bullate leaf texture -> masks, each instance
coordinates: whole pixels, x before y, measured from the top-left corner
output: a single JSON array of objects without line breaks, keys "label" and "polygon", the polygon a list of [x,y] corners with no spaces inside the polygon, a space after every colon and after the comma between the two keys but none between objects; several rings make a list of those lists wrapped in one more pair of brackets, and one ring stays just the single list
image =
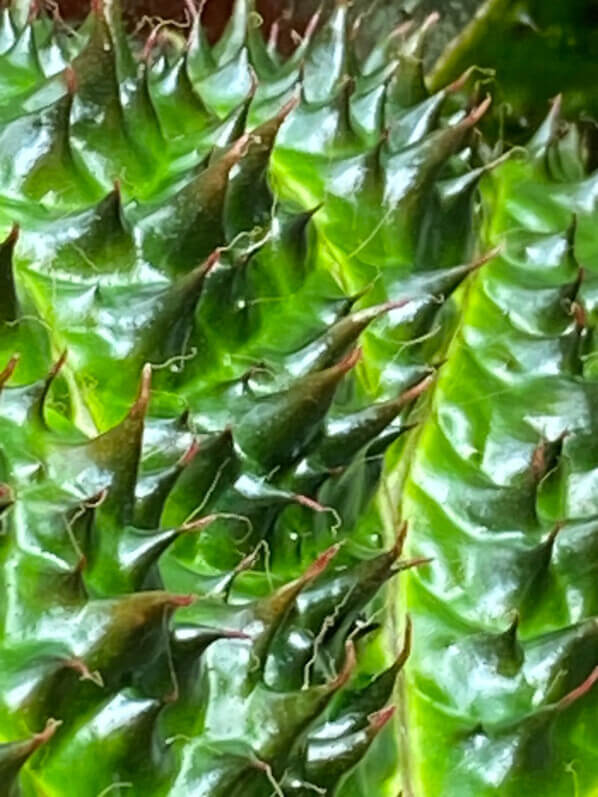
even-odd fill
[{"label": "bullate leaf texture", "polygon": [[598,743],[592,721],[598,702],[598,627],[595,471],[597,248],[595,230],[597,189],[578,130],[561,119],[559,99],[525,149],[487,142],[478,129],[492,105],[485,73],[474,67],[432,91],[424,73],[426,41],[438,15],[374,36],[344,0],[312,16],[293,53],[285,56],[265,38],[252,0],[237,0],[221,39],[211,44],[196,8],[188,33],[161,22],[143,39],[125,29],[117,0],[94,0],[88,19],[74,29],[41,4],[16,0],[0,18],[0,797],[314,797],[480,797],[541,794],[591,796],[598,790]]}]

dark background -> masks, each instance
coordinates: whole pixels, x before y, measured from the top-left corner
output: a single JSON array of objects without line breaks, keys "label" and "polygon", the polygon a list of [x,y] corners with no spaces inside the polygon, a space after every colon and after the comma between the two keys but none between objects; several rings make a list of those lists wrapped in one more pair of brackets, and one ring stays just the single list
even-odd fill
[{"label": "dark background", "polygon": [[[496,69],[495,103],[508,103],[513,119],[524,131],[535,126],[547,112],[549,99],[563,92],[565,113],[578,117],[598,119],[598,0],[496,0],[497,9],[490,25],[472,42],[459,49],[443,79],[451,79],[472,63]],[[352,13],[365,12],[372,38],[376,38],[408,14],[420,18],[437,9],[443,16],[431,35],[428,59],[429,68],[448,42],[464,28],[482,4],[482,0],[351,0]],[[266,36],[274,19],[280,22],[280,48],[288,52],[293,46],[292,29],[302,32],[309,18],[319,6],[332,6],[334,0],[256,0],[257,9],[263,18]],[[182,21],[186,18],[184,0],[121,0],[128,23],[133,28],[145,15]],[[229,16],[233,0],[206,0],[203,16],[211,40],[218,38]],[[69,20],[83,19],[89,9],[89,0],[58,0],[62,15]]]}]

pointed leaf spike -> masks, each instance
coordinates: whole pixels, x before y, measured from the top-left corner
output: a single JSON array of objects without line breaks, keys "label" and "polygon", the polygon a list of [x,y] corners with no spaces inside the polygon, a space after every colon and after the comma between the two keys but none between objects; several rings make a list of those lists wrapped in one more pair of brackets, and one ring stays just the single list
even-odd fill
[{"label": "pointed leaf spike", "polygon": [[12,376],[17,366],[20,359],[20,354],[14,354],[10,359],[6,366],[0,373],[0,391]]},{"label": "pointed leaf spike", "polygon": [[111,481],[107,498],[103,505],[102,510],[114,513],[121,522],[129,522],[132,517],[138,466],[140,459],[145,417],[150,399],[152,369],[150,364],[146,364],[143,368],[137,397],[128,414],[120,424],[91,441],[86,447],[91,457],[98,465],[111,473]]},{"label": "pointed leaf spike", "polygon": [[370,715],[368,718],[370,728],[373,733],[377,733],[393,718],[395,711],[395,706],[390,706]]},{"label": "pointed leaf spike", "polygon": [[405,620],[405,627],[402,648],[396,660],[396,669],[398,673],[403,667],[411,654],[413,634],[413,626],[411,618],[409,614],[407,614]]},{"label": "pointed leaf spike", "polygon": [[564,710],[586,695],[598,681],[598,667],[595,667],[594,669],[582,684],[573,690],[559,701],[557,705],[559,710]]},{"label": "pointed leaf spike", "polygon": [[48,719],[44,730],[34,735],[28,739],[0,744],[0,780],[4,794],[12,794],[12,788],[16,783],[20,769],[33,754],[53,737],[61,722],[54,719]]},{"label": "pointed leaf spike", "polygon": [[347,640],[345,647],[345,659],[343,667],[341,671],[331,683],[330,688],[335,691],[342,688],[349,680],[355,670],[357,662],[355,646],[351,640]]}]

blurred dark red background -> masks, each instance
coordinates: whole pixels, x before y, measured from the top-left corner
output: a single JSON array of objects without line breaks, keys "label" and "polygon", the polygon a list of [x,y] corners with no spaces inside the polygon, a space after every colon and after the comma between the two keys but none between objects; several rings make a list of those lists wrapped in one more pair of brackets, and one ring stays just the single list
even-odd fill
[{"label": "blurred dark red background", "polygon": [[[302,32],[316,4],[305,0],[257,0],[257,9],[264,20],[265,30],[268,31],[275,20],[279,19],[283,46],[290,44],[290,29]],[[182,21],[186,19],[186,8],[184,0],[122,0],[123,10],[128,21],[133,27],[145,16]],[[212,40],[218,38],[229,16],[234,0],[207,0],[203,12],[204,23]],[[70,20],[82,19],[89,12],[90,0],[58,0],[63,18]]]}]

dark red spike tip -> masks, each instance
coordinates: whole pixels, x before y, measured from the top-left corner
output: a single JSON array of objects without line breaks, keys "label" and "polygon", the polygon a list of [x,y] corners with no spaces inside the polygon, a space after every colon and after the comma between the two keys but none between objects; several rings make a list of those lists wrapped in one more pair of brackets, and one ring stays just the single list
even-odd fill
[{"label": "dark red spike tip", "polygon": [[13,504],[15,499],[14,494],[11,488],[8,484],[4,483],[0,483],[0,509],[4,509]]},{"label": "dark red spike tip", "polygon": [[129,414],[132,416],[138,416],[145,417],[149,403],[151,390],[152,371],[152,367],[150,363],[146,363],[143,367],[137,396]]},{"label": "dark red spike tip", "polygon": [[168,594],[165,598],[164,604],[168,606],[174,608],[174,609],[187,607],[193,604],[196,600],[196,596],[192,595],[172,594]]},{"label": "dark red spike tip", "polygon": [[581,684],[560,700],[557,705],[560,710],[564,710],[583,697],[589,692],[598,680],[598,667],[597,665],[583,683]]},{"label": "dark red spike tip", "polygon": [[397,558],[401,555],[404,545],[408,531],[408,524],[405,520],[400,526],[397,533],[395,543],[391,551],[392,554]]},{"label": "dark red spike tip", "polygon": [[64,70],[64,79],[68,93],[72,96],[77,92],[78,88],[78,79],[76,73],[74,69],[71,65],[67,65],[67,66]]},{"label": "dark red spike tip", "polygon": [[362,357],[362,351],[360,347],[353,350],[340,361],[339,361],[335,367],[340,373],[346,373],[353,369],[358,364]]},{"label": "dark red spike tip", "polygon": [[423,23],[421,27],[421,32],[426,32],[440,21],[441,16],[438,11],[433,11],[435,12],[430,13]]},{"label": "dark red spike tip", "polygon": [[200,268],[201,268],[203,276],[207,275],[219,262],[222,250],[219,246],[210,254],[202,264]]},{"label": "dark red spike tip", "polygon": [[342,688],[347,683],[354,671],[357,663],[356,652],[355,647],[352,641],[348,640],[345,646],[345,660],[342,670],[330,684],[331,689],[336,690]]},{"label": "dark red spike tip", "polygon": [[301,505],[318,513],[327,512],[328,508],[317,501],[307,496],[300,494],[296,494],[294,497],[295,501]]},{"label": "dark red spike tip", "polygon": [[504,248],[502,245],[498,245],[474,260],[469,266],[469,270],[473,271],[477,270],[501,254]]},{"label": "dark red spike tip", "polygon": [[478,106],[474,107],[463,121],[463,124],[468,127],[473,127],[479,122],[488,110],[492,102],[492,98],[489,94]]},{"label": "dark red spike tip", "polygon": [[63,367],[66,362],[68,354],[66,348],[61,354],[57,361],[53,365],[50,370],[48,374],[47,381],[50,382],[56,377]]},{"label": "dark red spike tip", "polygon": [[401,669],[411,653],[413,637],[413,625],[410,614],[407,614],[405,620],[405,626],[403,638],[403,644],[397,660],[397,661],[400,670]]},{"label": "dark red spike tip", "polygon": [[415,558],[397,562],[395,566],[395,572],[398,572],[414,568],[423,566],[429,564],[433,561],[433,557],[418,557],[420,558]]},{"label": "dark red spike tip", "polygon": [[283,105],[276,115],[276,119],[282,124],[285,120],[295,108],[300,104],[300,98],[296,93]]},{"label": "dark red spike tip", "polygon": [[18,223],[14,223],[8,235],[4,241],[4,245],[8,245],[13,246],[15,245],[19,238],[20,232],[20,227]]},{"label": "dark red spike tip", "polygon": [[14,354],[10,359],[6,366],[0,373],[0,388],[2,388],[5,384],[12,376],[17,366],[20,359],[20,354]]},{"label": "dark red spike tip", "polygon": [[178,465],[180,468],[184,468],[188,466],[194,459],[198,453],[201,447],[199,441],[195,439],[193,439],[192,443],[185,453],[184,453],[179,461]]},{"label": "dark red spike tip", "polygon": [[308,40],[312,37],[319,23],[322,12],[319,8],[311,17],[308,22],[303,36],[304,40]]},{"label": "dark red spike tip", "polygon": [[211,514],[189,522],[182,525],[180,528],[181,533],[200,531],[202,530],[218,519],[219,515],[217,514]]},{"label": "dark red spike tip", "polygon": [[338,553],[341,547],[337,544],[332,546],[322,553],[318,557],[308,568],[305,572],[303,577],[306,582],[316,578],[325,571],[331,561]]},{"label": "dark red spike tip", "polygon": [[411,403],[421,396],[425,392],[427,391],[434,382],[436,374],[434,373],[426,376],[414,385],[403,392],[400,396],[401,404],[406,405]]},{"label": "dark red spike tip", "polygon": [[158,42],[160,28],[155,26],[150,32],[147,38],[143,47],[142,54],[142,63],[146,64],[150,64],[149,63],[153,49],[155,48]]},{"label": "dark red spike tip", "polygon": [[53,718],[49,718],[46,723],[44,730],[34,735],[32,742],[35,750],[36,749],[46,743],[51,739],[62,722]]},{"label": "dark red spike tip", "polygon": [[368,716],[368,720],[371,730],[376,733],[382,729],[392,718],[395,712],[395,706],[389,706]]}]

